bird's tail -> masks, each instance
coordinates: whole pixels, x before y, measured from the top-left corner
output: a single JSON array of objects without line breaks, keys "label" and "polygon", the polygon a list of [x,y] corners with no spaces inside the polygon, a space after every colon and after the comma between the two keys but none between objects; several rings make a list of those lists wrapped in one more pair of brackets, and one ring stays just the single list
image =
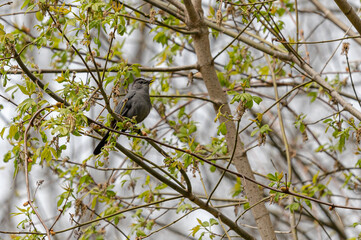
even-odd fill
[{"label": "bird's tail", "polygon": [[110,131],[108,131],[102,139],[94,150],[93,154],[96,155],[100,154],[101,153],[101,149],[103,148],[106,143],[110,133]]}]

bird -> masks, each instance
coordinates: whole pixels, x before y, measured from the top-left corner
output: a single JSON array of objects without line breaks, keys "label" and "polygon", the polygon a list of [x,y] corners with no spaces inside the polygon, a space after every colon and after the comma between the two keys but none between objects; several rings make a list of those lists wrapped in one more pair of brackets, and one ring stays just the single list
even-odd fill
[{"label": "bird", "polygon": [[[130,88],[128,92],[121,100],[116,107],[114,112],[119,115],[124,117],[131,118],[135,117],[136,122],[139,123],[143,121],[149,114],[152,107],[149,94],[149,85],[152,81],[141,78],[137,78],[133,83]],[[110,133],[109,129],[108,132],[104,136],[95,149],[94,148],[93,154],[96,155],[100,154],[102,149],[106,143]],[[113,121],[111,125],[112,125],[113,129],[116,125],[116,121]]]}]

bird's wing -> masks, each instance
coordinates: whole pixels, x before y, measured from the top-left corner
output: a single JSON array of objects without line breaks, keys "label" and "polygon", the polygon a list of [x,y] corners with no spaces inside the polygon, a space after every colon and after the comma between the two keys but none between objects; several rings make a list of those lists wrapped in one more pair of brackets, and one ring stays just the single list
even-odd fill
[{"label": "bird's wing", "polygon": [[128,111],[131,109],[132,103],[131,99],[133,98],[136,93],[135,91],[129,91],[124,97],[118,104],[115,109],[115,113],[120,114],[122,116],[127,116]]}]

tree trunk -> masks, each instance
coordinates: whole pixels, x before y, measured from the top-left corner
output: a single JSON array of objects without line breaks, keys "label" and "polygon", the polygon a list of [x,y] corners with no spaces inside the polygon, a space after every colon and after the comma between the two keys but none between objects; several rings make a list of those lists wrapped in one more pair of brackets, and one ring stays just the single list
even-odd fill
[{"label": "tree trunk", "polygon": [[[190,30],[198,32],[197,34],[193,34],[194,47],[197,55],[199,68],[204,80],[210,98],[215,102],[214,107],[215,111],[218,112],[220,108],[223,114],[231,113],[228,103],[227,96],[223,91],[218,79],[212,59],[210,48],[208,27],[203,22],[203,14],[201,8],[201,0],[193,0],[193,3],[189,0],[184,1],[187,12],[187,24]],[[235,124],[231,121],[227,121],[226,117],[219,117],[220,122],[224,122],[227,128],[226,139],[229,151],[232,152],[236,138],[237,137],[236,151],[234,157],[234,164],[236,167],[238,172],[250,178],[254,178],[248,159],[244,151],[243,143],[241,142],[237,133]],[[271,220],[267,209],[263,203],[256,205],[251,209],[261,236],[265,240],[272,240],[276,238]],[[263,192],[259,189],[257,185],[251,182],[244,180],[243,183],[247,197],[251,206],[259,202],[263,197]]]}]

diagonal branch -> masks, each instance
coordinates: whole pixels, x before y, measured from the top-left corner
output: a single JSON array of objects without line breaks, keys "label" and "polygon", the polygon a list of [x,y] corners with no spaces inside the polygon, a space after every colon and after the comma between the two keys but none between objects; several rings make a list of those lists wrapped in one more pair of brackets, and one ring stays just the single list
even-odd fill
[{"label": "diagonal branch", "polygon": [[41,112],[49,108],[53,107],[53,105],[48,105],[36,111],[29,121],[29,124],[24,133],[24,150],[23,148],[24,153],[25,173],[25,181],[27,193],[27,197],[28,203],[40,222],[44,228],[46,232],[46,234],[49,240],[51,240],[50,234],[50,230],[46,225],[44,221],[37,210],[38,209],[34,206],[33,201],[31,198],[30,188],[29,173],[29,162],[31,162],[32,161],[29,155],[27,147],[28,143],[28,133],[30,129],[33,125],[34,121]]},{"label": "diagonal branch", "polygon": [[[300,61],[297,57],[290,54],[286,54],[267,47],[262,44],[256,42],[241,35],[237,38],[241,41],[267,54],[286,62],[294,63],[311,76],[311,79],[317,83],[325,89],[333,98],[337,102],[347,111],[359,120],[361,121],[361,112],[356,109],[341,96],[339,92],[335,89],[321,77],[319,73],[315,71],[312,67],[303,61]],[[207,20],[203,20],[208,26],[226,34],[235,38],[238,34],[237,33],[227,29],[217,26],[218,25]]]},{"label": "diagonal branch", "polygon": [[26,66],[21,59],[20,55],[16,52],[15,48],[13,49],[14,53],[14,57],[20,67],[27,76],[36,84],[47,93],[55,100],[59,102],[64,104],[64,105],[68,106],[71,105],[64,100],[64,99],[59,96],[54,92],[49,89],[50,88],[45,89],[45,84],[36,77]]},{"label": "diagonal branch", "polygon": [[[236,167],[238,172],[249,179],[254,180],[251,167],[247,156],[244,151],[243,142],[239,139],[235,140],[239,137],[234,123],[226,118],[231,112],[227,97],[223,91],[219,82],[214,64],[212,60],[213,59],[210,48],[209,35],[207,24],[211,22],[209,22],[199,16],[203,16],[201,0],[194,0],[192,5],[191,0],[186,0],[184,1],[187,11],[188,20],[187,23],[189,28],[199,33],[192,35],[198,62],[209,96],[215,103],[213,107],[215,111],[220,113],[219,121],[225,125],[227,130],[225,135],[228,148],[231,153],[235,148],[234,157],[234,164]],[[263,240],[275,240],[276,236],[274,232],[272,223],[268,212],[264,204],[260,204],[252,208],[252,213],[256,221],[258,229]],[[245,192],[251,204],[255,203],[262,199],[263,193],[253,181],[246,180],[244,183]],[[232,37],[235,38],[240,38],[239,33]],[[218,26],[215,22],[214,25]],[[232,145],[236,142],[235,146]]]},{"label": "diagonal branch", "polygon": [[238,226],[234,221],[229,218],[216,208],[210,206],[205,202],[196,196],[191,192],[189,192],[171,181],[159,173],[154,169],[146,164],[145,164],[143,160],[121,145],[117,143],[116,146],[120,151],[140,166],[146,171],[150,174],[176,191],[196,204],[201,208],[205,210],[217,218],[219,217],[223,223],[227,224],[232,230],[236,232],[245,239],[254,239],[252,236]]},{"label": "diagonal branch", "polygon": [[347,1],[348,0],[334,0],[334,1],[345,15],[354,27],[355,27],[359,34],[361,34],[361,20],[357,13]]},{"label": "diagonal branch", "polygon": [[345,24],[339,19],[328,9],[321,3],[317,0],[311,0],[312,3],[321,11],[322,11],[326,18],[332,22],[347,34],[348,36],[355,37],[354,40],[355,41],[360,45],[361,45],[361,38],[358,37],[356,37],[360,35],[358,34],[352,30]]}]

